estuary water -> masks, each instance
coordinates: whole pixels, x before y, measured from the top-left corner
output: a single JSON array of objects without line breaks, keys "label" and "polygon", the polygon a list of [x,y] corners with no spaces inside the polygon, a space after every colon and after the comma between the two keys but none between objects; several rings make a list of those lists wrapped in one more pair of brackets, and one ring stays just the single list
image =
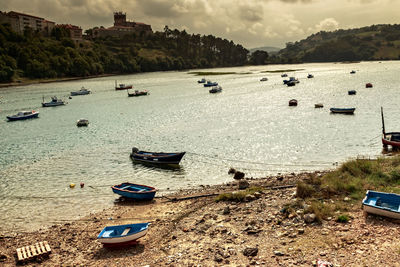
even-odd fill
[{"label": "estuary water", "polygon": [[[230,167],[244,171],[247,177],[262,177],[279,173],[332,169],[335,163],[359,156],[376,157],[382,153],[380,106],[384,107],[387,131],[400,130],[398,96],[400,61],[366,62],[350,64],[311,64],[254,66],[200,70],[218,72],[236,72],[228,75],[204,76],[219,83],[223,89],[222,93],[212,94],[196,81],[203,77],[185,72],[159,72],[4,88],[0,90],[0,206],[1,232],[13,230],[31,230],[69,220],[113,206],[117,197],[109,186],[127,181],[154,186],[159,189],[161,194],[180,189],[221,183],[233,180],[227,173]],[[132,146],[143,150],[168,152],[187,151],[178,169],[162,169],[132,163],[129,157]],[[114,91],[114,81],[134,84],[134,89],[151,91],[149,96],[127,97],[126,91]],[[40,110],[39,118],[25,121],[7,122],[5,118],[20,110]],[[68,105],[50,108],[41,108],[42,96],[48,101],[53,94],[68,101]],[[270,71],[292,69],[287,75],[297,77],[301,82],[292,88],[282,84],[281,73]],[[356,107],[355,115],[330,114],[329,107]],[[68,98],[70,92],[79,90],[83,86],[91,90],[93,94]],[[76,120],[86,118],[90,123],[89,127],[76,128]],[[298,107],[288,107],[288,101],[293,98],[298,100]],[[348,96],[347,90],[357,90],[356,96]],[[325,108],[315,109],[314,103],[323,103]],[[371,82],[374,88],[365,88],[366,82]],[[307,73],[312,73],[315,78],[307,79]],[[71,183],[77,184],[76,188],[69,189]],[[261,82],[261,77],[267,77],[269,81]],[[84,188],[79,187],[80,182],[86,183]],[[357,74],[349,74],[354,69]]]}]

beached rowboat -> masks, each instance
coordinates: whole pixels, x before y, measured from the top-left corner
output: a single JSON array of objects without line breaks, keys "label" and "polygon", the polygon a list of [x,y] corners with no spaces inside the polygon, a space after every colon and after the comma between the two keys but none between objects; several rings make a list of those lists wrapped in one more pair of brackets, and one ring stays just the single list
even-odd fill
[{"label": "beached rowboat", "polygon": [[112,188],[113,192],[124,197],[137,200],[152,200],[154,197],[156,193],[156,189],[153,187],[126,182],[121,184],[112,186]]},{"label": "beached rowboat", "polygon": [[149,223],[139,223],[137,224],[128,224],[124,225],[108,226],[103,229],[100,233],[97,238],[105,247],[114,247],[125,246],[133,244],[137,242],[136,240],[142,237],[147,234]]},{"label": "beached rowboat", "polygon": [[400,204],[400,195],[392,193],[388,193],[368,190],[365,197],[362,202],[363,210],[369,213],[375,214],[396,219],[400,219],[400,210],[399,212]]}]

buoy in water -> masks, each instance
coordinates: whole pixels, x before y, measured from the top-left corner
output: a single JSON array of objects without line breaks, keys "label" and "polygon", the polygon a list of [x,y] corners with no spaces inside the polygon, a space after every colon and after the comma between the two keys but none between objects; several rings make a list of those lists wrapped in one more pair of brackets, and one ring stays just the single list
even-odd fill
[{"label": "buoy in water", "polygon": [[72,182],[69,186],[70,188],[74,188],[75,186],[74,182],[73,184]]},{"label": "buoy in water", "polygon": [[82,181],[80,184],[81,189],[82,188],[84,187],[84,183]]}]

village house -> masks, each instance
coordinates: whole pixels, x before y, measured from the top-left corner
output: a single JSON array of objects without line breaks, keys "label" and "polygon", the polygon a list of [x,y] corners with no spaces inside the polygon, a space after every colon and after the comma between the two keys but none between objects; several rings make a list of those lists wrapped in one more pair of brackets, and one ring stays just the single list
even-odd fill
[{"label": "village house", "polygon": [[0,23],[10,23],[12,30],[18,33],[23,34],[24,30],[27,28],[43,33],[45,35],[50,35],[51,31],[55,26],[55,22],[49,21],[43,18],[30,15],[13,11],[8,12],[0,12]]},{"label": "village house", "polygon": [[69,24],[57,24],[56,27],[63,28],[69,30],[70,36],[71,39],[76,42],[82,41],[82,28],[78,26]]},{"label": "village house", "polygon": [[138,22],[132,22],[126,20],[126,13],[120,12],[114,12],[114,26],[107,28],[99,27],[101,28],[94,28],[92,34],[93,38],[110,36],[117,37],[121,37],[127,34],[133,33],[140,34],[149,34],[153,33],[152,29],[150,25]]}]

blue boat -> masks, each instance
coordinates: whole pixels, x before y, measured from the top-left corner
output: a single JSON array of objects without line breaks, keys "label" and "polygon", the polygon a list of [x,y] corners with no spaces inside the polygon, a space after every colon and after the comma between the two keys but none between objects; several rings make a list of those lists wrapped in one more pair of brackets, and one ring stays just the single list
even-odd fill
[{"label": "blue boat", "polygon": [[355,108],[330,108],[330,111],[333,113],[350,114],[354,114]]},{"label": "blue boat", "polygon": [[206,83],[206,79],[204,78],[200,79],[202,80],[198,80],[198,83]]},{"label": "blue boat", "polygon": [[156,189],[153,187],[126,182],[118,185],[115,185],[111,187],[114,193],[130,199],[141,200],[152,200],[154,197],[156,193]]},{"label": "blue boat", "polygon": [[368,190],[365,197],[362,202],[363,209],[365,212],[383,216],[392,218],[396,219],[400,219],[400,195],[392,193],[388,193]]},{"label": "blue boat", "polygon": [[216,86],[219,84],[216,82],[206,81],[208,82],[204,83],[204,87],[211,87]]},{"label": "blue boat", "polygon": [[143,163],[147,163],[159,165],[166,164],[171,164],[175,165],[179,163],[186,152],[167,153],[163,152],[153,152],[141,151],[136,148],[137,147],[133,147],[130,156],[133,161],[138,161]]},{"label": "blue boat", "polygon": [[37,111],[31,110],[33,111],[21,111],[14,115],[8,116],[5,117],[9,120],[8,121],[24,120],[34,118],[38,118],[39,112]]},{"label": "blue boat", "polygon": [[128,224],[124,225],[108,226],[103,229],[97,237],[98,240],[106,247],[118,247],[136,244],[137,242],[136,240],[142,237],[147,234],[149,223],[138,223],[136,224]]}]

